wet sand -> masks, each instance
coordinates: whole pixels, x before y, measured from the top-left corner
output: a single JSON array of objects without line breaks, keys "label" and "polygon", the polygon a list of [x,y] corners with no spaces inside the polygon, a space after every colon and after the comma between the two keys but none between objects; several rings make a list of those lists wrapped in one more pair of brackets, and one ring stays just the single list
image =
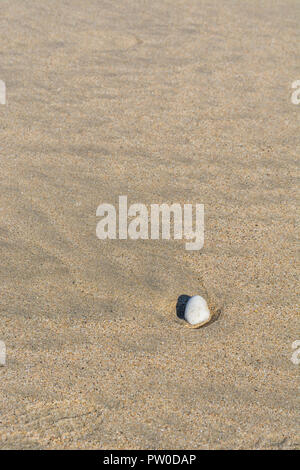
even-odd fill
[{"label": "wet sand", "polygon": [[[300,78],[299,45],[300,6],[298,0],[258,1],[165,0],[155,1],[5,0],[1,2],[0,33],[0,77],[7,85],[7,104],[0,107],[0,340],[6,341],[7,365],[0,368],[0,449],[79,448],[128,449],[299,448],[299,434],[296,423],[298,400],[298,366],[292,363],[292,343],[300,337],[296,315],[297,287],[295,218],[296,214],[296,172],[299,143],[300,106],[291,103],[292,82]],[[117,204],[119,195],[127,195],[129,203],[201,203],[205,205],[205,243],[202,251],[185,251],[185,241],[127,240],[99,240],[96,236],[96,207],[103,202]],[[189,330],[176,318],[176,303],[179,296],[203,293],[221,313],[219,320],[200,330]]]}]

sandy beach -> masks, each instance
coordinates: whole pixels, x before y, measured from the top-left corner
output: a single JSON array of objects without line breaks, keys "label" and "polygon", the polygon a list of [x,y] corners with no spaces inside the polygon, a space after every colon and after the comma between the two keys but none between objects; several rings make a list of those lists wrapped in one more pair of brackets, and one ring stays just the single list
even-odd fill
[{"label": "sandy beach", "polygon": [[[1,0],[0,13],[0,78],[6,85],[6,105],[0,104],[0,338],[6,345],[6,365],[0,368],[0,449],[299,449],[299,366],[292,361],[292,343],[299,339],[296,213],[300,107],[291,102],[293,81],[300,80],[300,3],[296,0],[146,0],[84,0]],[[129,204],[205,204],[205,241],[202,250],[186,251],[184,240],[98,240],[96,208],[102,203],[118,204],[119,195],[127,195]],[[218,320],[199,329],[189,329],[175,315],[179,296],[201,294],[220,315]]]}]

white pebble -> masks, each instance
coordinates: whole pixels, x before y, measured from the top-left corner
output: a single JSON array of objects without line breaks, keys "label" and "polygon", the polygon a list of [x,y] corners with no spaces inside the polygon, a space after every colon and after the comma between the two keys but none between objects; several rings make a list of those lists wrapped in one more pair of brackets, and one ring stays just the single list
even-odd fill
[{"label": "white pebble", "polygon": [[206,300],[202,296],[196,295],[189,299],[186,305],[184,315],[185,320],[190,324],[194,325],[205,322],[209,320],[211,316]]}]

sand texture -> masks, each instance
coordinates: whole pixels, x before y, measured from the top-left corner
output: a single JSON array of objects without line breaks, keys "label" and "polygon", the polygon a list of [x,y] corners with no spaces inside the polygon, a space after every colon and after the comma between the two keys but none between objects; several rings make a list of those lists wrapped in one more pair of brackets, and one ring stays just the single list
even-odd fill
[{"label": "sand texture", "polygon": [[[0,337],[7,347],[7,365],[0,368],[0,449],[90,449],[164,449],[299,448],[297,366],[291,360],[293,342],[299,338],[297,315],[296,229],[297,163],[299,152],[300,107],[291,103],[292,83],[300,77],[300,4],[298,0],[121,0],[2,0],[0,15],[0,77],[7,85],[7,104],[0,107]],[[103,202],[117,204],[119,195],[128,195],[128,203],[201,203],[205,205],[205,243],[202,251],[185,251],[185,240],[99,240],[96,236],[96,208]],[[176,316],[176,302],[181,295],[205,295],[213,308],[221,313],[217,321],[200,329],[188,329]]]}]

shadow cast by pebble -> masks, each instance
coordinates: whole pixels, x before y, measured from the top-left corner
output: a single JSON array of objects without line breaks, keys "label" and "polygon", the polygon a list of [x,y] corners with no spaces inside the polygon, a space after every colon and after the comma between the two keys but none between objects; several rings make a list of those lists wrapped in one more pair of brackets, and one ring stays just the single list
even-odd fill
[{"label": "shadow cast by pebble", "polygon": [[186,305],[191,296],[183,294],[178,297],[176,307],[176,314],[179,319],[184,319],[184,314]]}]

